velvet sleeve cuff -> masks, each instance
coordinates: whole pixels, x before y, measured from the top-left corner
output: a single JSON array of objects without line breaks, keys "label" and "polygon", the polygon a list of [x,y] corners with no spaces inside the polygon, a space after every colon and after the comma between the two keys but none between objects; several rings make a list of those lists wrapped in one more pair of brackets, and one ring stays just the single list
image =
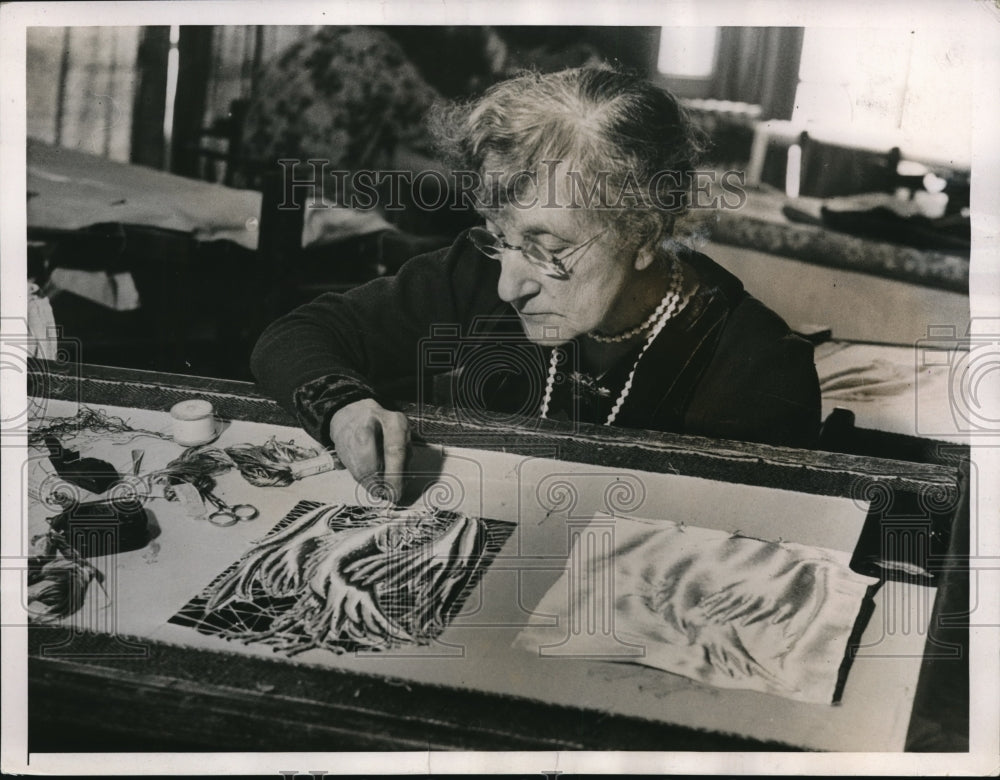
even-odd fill
[{"label": "velvet sleeve cuff", "polygon": [[330,419],[334,413],[348,404],[367,398],[376,398],[375,390],[359,377],[343,374],[331,374],[307,382],[297,388],[293,395],[293,404],[298,417],[304,429],[325,447],[332,447],[329,429]]}]

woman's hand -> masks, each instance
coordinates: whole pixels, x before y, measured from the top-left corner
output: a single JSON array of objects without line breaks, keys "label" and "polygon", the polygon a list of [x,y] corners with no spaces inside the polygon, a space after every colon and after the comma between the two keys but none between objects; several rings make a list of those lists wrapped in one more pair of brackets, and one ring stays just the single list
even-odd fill
[{"label": "woman's hand", "polygon": [[[375,496],[397,502],[402,497],[404,470],[410,442],[410,426],[404,414],[387,410],[373,399],[363,399],[342,407],[331,418],[329,432],[339,458],[358,482]],[[388,495],[379,495],[387,491]]]}]

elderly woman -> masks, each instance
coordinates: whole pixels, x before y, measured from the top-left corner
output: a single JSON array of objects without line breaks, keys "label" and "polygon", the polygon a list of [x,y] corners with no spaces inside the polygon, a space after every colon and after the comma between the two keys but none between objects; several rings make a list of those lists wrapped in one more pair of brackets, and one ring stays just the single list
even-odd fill
[{"label": "elderly woman", "polygon": [[345,294],[327,294],[276,321],[261,335],[251,366],[262,387],[296,413],[306,430],[336,452],[360,481],[381,478],[399,496],[409,440],[407,418],[392,409],[395,399],[429,399],[433,375],[452,370],[452,402],[465,414],[488,408],[523,421],[551,418],[796,446],[813,446],[819,433],[820,397],[811,344],[793,334],[782,319],[748,294],[737,277],[672,239],[675,221],[686,209],[685,191],[697,150],[696,136],[675,99],[642,79],[611,70],[584,68],[543,75],[529,73],[494,86],[478,101],[441,112],[435,125],[458,170],[476,173],[470,195],[486,224],[463,232],[448,249],[410,259],[395,277],[379,279]]}]

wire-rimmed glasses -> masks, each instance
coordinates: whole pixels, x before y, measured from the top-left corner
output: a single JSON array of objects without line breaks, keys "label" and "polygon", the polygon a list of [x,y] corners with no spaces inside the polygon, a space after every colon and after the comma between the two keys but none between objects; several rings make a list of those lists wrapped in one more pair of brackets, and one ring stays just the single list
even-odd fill
[{"label": "wire-rimmed glasses", "polygon": [[474,227],[469,230],[468,237],[483,254],[492,259],[499,259],[504,250],[513,250],[521,252],[525,259],[547,276],[564,281],[570,277],[572,263],[566,263],[567,259],[574,256],[579,257],[580,252],[606,233],[606,229],[582,243],[554,253],[534,242],[529,241],[521,246],[510,245],[500,236],[483,227]]}]

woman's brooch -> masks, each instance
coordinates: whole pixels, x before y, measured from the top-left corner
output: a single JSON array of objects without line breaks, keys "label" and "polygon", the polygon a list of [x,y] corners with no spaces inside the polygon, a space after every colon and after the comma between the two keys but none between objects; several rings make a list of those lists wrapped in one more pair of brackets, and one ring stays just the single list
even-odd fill
[{"label": "woman's brooch", "polygon": [[578,371],[575,371],[569,374],[569,378],[575,386],[576,393],[581,396],[586,395],[601,397],[608,397],[611,393],[610,389],[599,385],[593,377]]}]

